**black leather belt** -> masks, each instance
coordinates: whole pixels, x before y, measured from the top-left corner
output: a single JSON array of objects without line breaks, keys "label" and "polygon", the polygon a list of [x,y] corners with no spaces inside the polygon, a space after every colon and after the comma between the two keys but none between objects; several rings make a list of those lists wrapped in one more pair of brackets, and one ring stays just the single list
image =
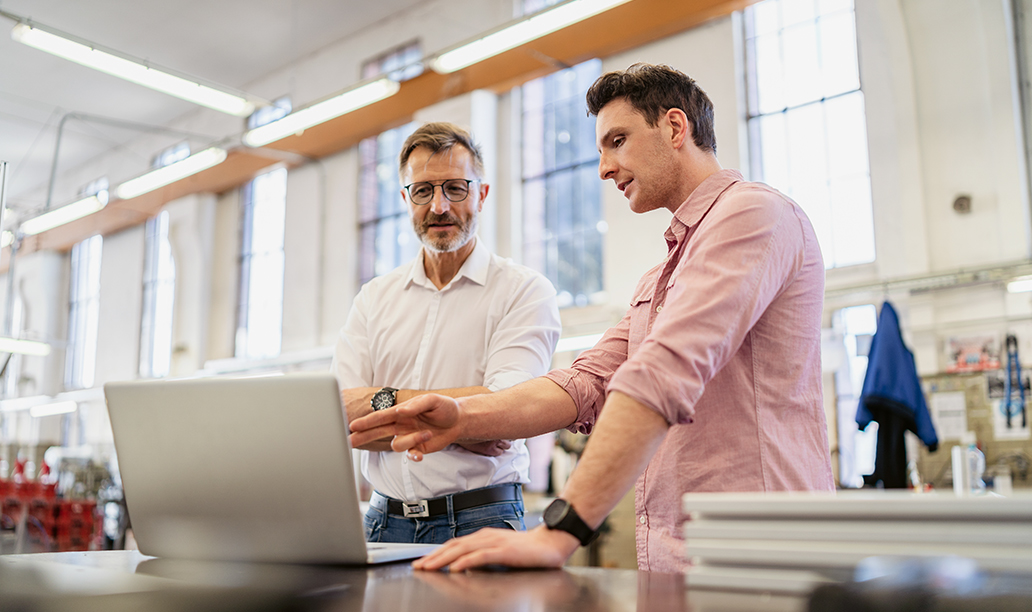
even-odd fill
[{"label": "black leather belt", "polygon": [[452,507],[455,512],[495,503],[514,502],[522,502],[520,484],[503,484],[429,499],[410,502],[393,499],[374,491],[370,501],[372,506],[381,510],[386,509],[388,514],[410,518],[421,518],[448,515],[448,498],[452,498]]}]

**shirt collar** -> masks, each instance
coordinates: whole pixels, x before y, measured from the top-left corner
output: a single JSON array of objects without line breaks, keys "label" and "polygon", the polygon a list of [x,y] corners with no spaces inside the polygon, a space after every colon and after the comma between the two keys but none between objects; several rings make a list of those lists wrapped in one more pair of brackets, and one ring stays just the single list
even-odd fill
[{"label": "shirt collar", "polygon": [[731,184],[744,180],[743,175],[738,170],[730,169],[724,169],[709,176],[692,192],[685,202],[681,204],[675,212],[673,216],[685,225],[690,227],[696,225],[717,199]]},{"label": "shirt collar", "polygon": [[666,233],[668,243],[678,241],[685,233],[687,229],[699,223],[702,218],[726,189],[736,182],[743,181],[744,177],[738,170],[730,169],[724,169],[711,175],[704,180],[675,211],[669,228]]},{"label": "shirt collar", "polygon": [[[448,286],[454,284],[457,279],[464,277],[480,285],[486,285],[490,264],[490,254],[487,248],[480,242],[478,237],[474,237],[475,243],[474,248]],[[407,287],[413,284],[437,290],[435,286],[426,275],[423,260],[425,253],[425,247],[422,247],[418,256],[413,261],[406,279],[405,286]]]}]

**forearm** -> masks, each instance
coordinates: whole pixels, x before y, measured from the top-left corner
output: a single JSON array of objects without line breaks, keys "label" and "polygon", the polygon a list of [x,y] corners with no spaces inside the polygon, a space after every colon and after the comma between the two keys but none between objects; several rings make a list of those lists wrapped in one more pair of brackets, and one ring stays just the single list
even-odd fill
[{"label": "forearm", "polygon": [[[579,516],[591,527],[597,528],[643,470],[658,448],[669,427],[665,419],[655,411],[624,394],[615,392],[610,394],[583,456],[560,497],[570,502]],[[468,536],[451,540],[432,553],[412,564],[417,569],[435,571],[447,566],[453,574],[472,568],[490,564],[518,567],[560,567],[579,546],[578,539],[565,531],[548,529],[542,526],[526,532],[485,529]]]},{"label": "forearm", "polygon": [[585,522],[596,529],[631,487],[650,461],[669,429],[669,425],[660,414],[622,392],[614,392],[609,395],[582,457],[560,496],[570,503]]},{"label": "forearm", "polygon": [[[383,387],[359,387],[341,390],[341,394],[347,417],[349,423],[372,412],[371,401],[374,394]],[[454,398],[458,398],[492,392],[487,387],[479,386],[455,388],[433,390],[423,390],[401,389],[396,392],[396,403],[401,403],[415,397],[429,393],[433,393]],[[377,451],[392,451],[389,437],[362,445],[360,450]]]},{"label": "forearm", "polygon": [[[358,387],[342,390],[341,394],[349,422],[355,420],[372,412],[371,401],[374,394],[383,387]],[[458,398],[492,392],[487,387],[479,386],[433,390],[423,390],[399,389],[396,394],[396,403],[400,404],[415,397],[429,393],[444,395],[449,397]]]},{"label": "forearm", "polygon": [[567,427],[575,421],[578,413],[577,408],[569,394],[561,387],[547,378],[536,378],[510,388],[490,394],[458,399],[462,414],[459,439],[473,441],[503,439],[509,440],[532,437]]},{"label": "forearm", "polygon": [[398,404],[418,396],[430,393],[441,395],[454,398],[459,398],[491,393],[491,390],[483,386],[472,386],[467,387],[431,390],[411,390],[407,389],[399,390],[396,397]]}]

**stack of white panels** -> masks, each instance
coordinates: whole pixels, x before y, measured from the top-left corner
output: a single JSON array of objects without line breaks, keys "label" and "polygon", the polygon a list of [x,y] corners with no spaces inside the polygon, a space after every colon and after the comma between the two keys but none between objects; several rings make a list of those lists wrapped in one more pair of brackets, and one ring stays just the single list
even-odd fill
[{"label": "stack of white panels", "polygon": [[766,493],[688,494],[682,498],[687,519],[684,528],[688,556],[693,566],[687,575],[694,586],[800,592],[823,582],[853,579],[856,565],[871,557],[919,559],[959,556],[974,560],[983,571],[1028,574],[1032,579],[1032,495],[965,497],[934,493],[912,493],[904,491],[861,491],[832,493]]}]

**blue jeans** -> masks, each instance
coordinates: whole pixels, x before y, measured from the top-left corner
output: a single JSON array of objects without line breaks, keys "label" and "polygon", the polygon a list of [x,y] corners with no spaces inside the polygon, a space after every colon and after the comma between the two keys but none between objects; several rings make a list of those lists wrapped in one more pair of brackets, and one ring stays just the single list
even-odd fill
[{"label": "blue jeans", "polygon": [[366,540],[370,542],[391,542],[439,544],[453,538],[467,535],[486,527],[491,527],[524,531],[525,527],[522,497],[516,502],[499,502],[458,511],[451,510],[451,500],[449,496],[448,501],[449,512],[438,516],[419,518],[409,518],[392,514],[371,505],[364,518],[364,524]]}]

